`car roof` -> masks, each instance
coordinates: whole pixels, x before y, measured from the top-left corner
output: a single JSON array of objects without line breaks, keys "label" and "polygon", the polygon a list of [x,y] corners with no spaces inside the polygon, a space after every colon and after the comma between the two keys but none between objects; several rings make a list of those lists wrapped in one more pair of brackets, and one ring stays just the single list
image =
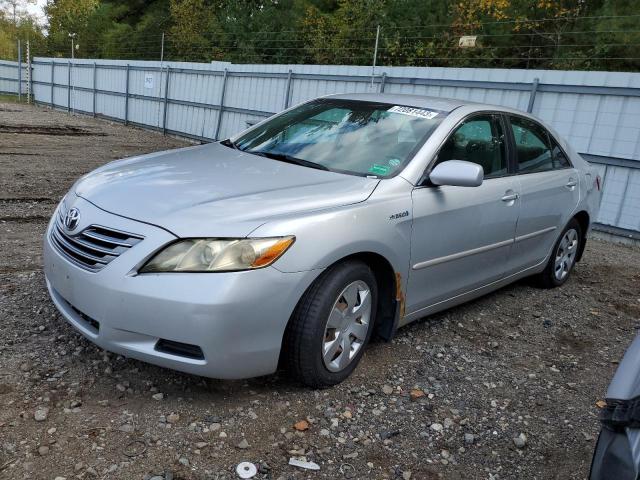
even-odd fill
[{"label": "car roof", "polygon": [[418,107],[450,112],[459,107],[466,105],[478,105],[477,103],[463,100],[438,97],[417,95],[403,94],[367,93],[355,93],[351,94],[338,94],[328,95],[322,98],[360,101],[379,102],[396,105]]}]

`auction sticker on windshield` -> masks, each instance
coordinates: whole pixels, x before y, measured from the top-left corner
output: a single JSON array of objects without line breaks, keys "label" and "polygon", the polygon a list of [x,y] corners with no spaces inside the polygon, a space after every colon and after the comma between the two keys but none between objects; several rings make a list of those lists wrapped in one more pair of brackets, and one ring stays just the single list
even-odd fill
[{"label": "auction sticker on windshield", "polygon": [[432,119],[436,117],[439,113],[439,112],[423,109],[411,107],[403,106],[392,106],[388,111],[388,112],[401,114],[428,119]]}]

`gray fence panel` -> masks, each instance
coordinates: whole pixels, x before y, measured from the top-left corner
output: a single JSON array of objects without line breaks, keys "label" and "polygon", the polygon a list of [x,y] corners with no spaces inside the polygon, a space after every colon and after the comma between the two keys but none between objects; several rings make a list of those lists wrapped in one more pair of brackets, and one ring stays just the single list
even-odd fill
[{"label": "gray fence panel", "polygon": [[621,228],[631,230],[637,230],[640,225],[640,170],[628,170],[628,175],[626,188],[623,196],[623,200],[616,225]]},{"label": "gray fence panel", "polygon": [[[18,71],[18,62],[4,61],[0,60],[0,93],[18,94],[18,88],[19,78]],[[26,82],[27,67],[25,63],[22,66],[21,81],[21,92],[26,94],[27,88],[27,80]]]},{"label": "gray fence panel", "polygon": [[[104,60],[76,60],[71,82],[75,89],[68,87],[68,59],[57,59],[54,78],[54,105],[60,108],[68,108],[67,99],[72,98],[71,106],[81,112],[99,115],[148,127],[203,140],[226,138],[284,108],[323,95],[348,92],[379,92],[441,96],[501,105],[531,112],[549,123],[589,160],[598,164],[605,183],[599,223],[640,233],[640,74],[619,72],[589,72],[431,67],[377,67],[373,80],[369,66],[271,65],[233,65],[225,62],[195,63]],[[34,90],[36,101],[43,103],[51,103],[51,59],[36,58],[34,62]],[[0,78],[4,65],[0,61]],[[167,78],[167,67],[172,68]]]}]

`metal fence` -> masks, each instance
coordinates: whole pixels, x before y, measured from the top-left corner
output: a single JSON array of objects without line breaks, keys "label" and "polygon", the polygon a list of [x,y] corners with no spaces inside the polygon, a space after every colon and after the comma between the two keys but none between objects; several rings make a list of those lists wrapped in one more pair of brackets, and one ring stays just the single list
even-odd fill
[{"label": "metal fence", "polygon": [[[28,71],[26,65],[20,65],[21,68],[18,68],[18,62],[13,62],[0,60],[0,93],[21,94],[26,94],[28,86],[27,80],[28,78]],[[17,89],[20,84],[21,90]]]},{"label": "metal fence", "polygon": [[[604,190],[598,223],[615,234],[640,237],[640,73],[489,69],[402,67],[379,67],[373,72],[371,67],[305,65],[235,65],[222,62],[194,63],[100,60],[79,60],[34,58],[30,88],[37,103],[104,118],[204,141],[225,138],[270,115],[296,103],[325,94],[345,92],[372,92],[407,93],[457,98],[507,106],[531,112],[554,126],[585,158],[599,166],[604,182]],[[11,62],[1,62],[0,77],[5,77],[3,70]]]}]

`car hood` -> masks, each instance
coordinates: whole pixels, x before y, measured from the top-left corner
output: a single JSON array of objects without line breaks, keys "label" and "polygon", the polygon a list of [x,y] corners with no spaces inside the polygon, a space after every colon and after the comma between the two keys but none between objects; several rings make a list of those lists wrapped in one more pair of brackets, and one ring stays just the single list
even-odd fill
[{"label": "car hood", "polygon": [[335,173],[286,163],[243,152],[215,143],[135,157],[110,163],[81,178],[75,185],[75,193],[105,211],[165,228],[180,237],[207,236],[246,236],[253,230],[274,217],[359,203],[367,199],[378,183],[377,179]]}]

